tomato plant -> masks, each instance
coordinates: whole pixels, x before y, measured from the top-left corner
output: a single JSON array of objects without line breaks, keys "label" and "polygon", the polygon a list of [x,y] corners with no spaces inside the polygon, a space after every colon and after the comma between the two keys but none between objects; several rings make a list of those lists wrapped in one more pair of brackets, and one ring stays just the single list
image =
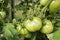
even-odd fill
[{"label": "tomato plant", "polygon": [[44,21],[45,25],[42,27],[41,32],[47,34],[52,32],[53,30],[53,25],[51,21],[50,20],[46,20]]},{"label": "tomato plant", "polygon": [[31,32],[34,32],[40,30],[42,26],[42,22],[40,18],[36,17],[35,18],[34,16],[32,21],[28,19],[29,20],[26,20],[24,24],[26,28],[27,29]]},{"label": "tomato plant", "polygon": [[[60,0],[0,0],[0,40],[48,40],[52,39],[53,40],[60,40],[59,36],[60,36],[59,34],[60,34],[60,32],[59,31],[60,31],[60,7],[59,3],[60,5]],[[50,34],[51,36],[51,33],[53,38],[51,38]],[[58,28],[59,30],[58,32]]]}]

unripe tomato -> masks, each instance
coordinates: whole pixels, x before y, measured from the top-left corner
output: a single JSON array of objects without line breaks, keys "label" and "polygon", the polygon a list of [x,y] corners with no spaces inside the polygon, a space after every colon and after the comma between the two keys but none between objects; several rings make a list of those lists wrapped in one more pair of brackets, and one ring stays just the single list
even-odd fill
[{"label": "unripe tomato", "polygon": [[32,6],[32,3],[27,4],[31,6]]},{"label": "unripe tomato", "polygon": [[4,19],[6,15],[6,13],[2,11],[0,13],[0,20]]},{"label": "unripe tomato", "polygon": [[24,34],[22,35],[27,34],[29,33],[27,29],[26,28],[22,28],[22,26],[18,24],[17,28],[18,34]]},{"label": "unripe tomato", "polygon": [[52,12],[53,13],[58,11],[59,9],[60,11],[60,1],[56,0],[53,0],[50,5],[49,8],[50,12]]},{"label": "unripe tomato", "polygon": [[17,27],[16,28],[19,35],[20,33],[20,32],[22,29],[21,25],[17,24]]},{"label": "unripe tomato", "polygon": [[49,0],[40,0],[40,4],[44,6],[47,4]]},{"label": "unripe tomato", "polygon": [[42,27],[41,32],[47,34],[51,33],[53,30],[53,25],[51,21],[50,20],[46,20],[44,21],[45,25]]},{"label": "unripe tomato", "polygon": [[16,24],[17,22],[17,20],[15,19],[13,19],[13,24]]},{"label": "unripe tomato", "polygon": [[24,35],[29,33],[27,29],[26,28],[22,28],[20,32],[20,34],[23,34]]},{"label": "unripe tomato", "polygon": [[39,30],[40,30],[41,26],[42,28],[42,23],[41,19],[37,17],[33,17],[33,20],[29,20],[29,19],[25,21],[24,26],[25,24],[26,29],[31,32],[35,32]]}]

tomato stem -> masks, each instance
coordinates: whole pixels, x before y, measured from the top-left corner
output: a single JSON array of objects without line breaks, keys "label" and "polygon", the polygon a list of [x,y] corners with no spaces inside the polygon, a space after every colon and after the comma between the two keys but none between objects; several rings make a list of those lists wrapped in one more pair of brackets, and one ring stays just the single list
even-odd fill
[{"label": "tomato stem", "polygon": [[36,32],[31,40],[36,40],[37,33]]},{"label": "tomato stem", "polygon": [[41,16],[42,18],[45,14],[43,13],[47,10],[46,9],[52,0],[49,0],[49,1],[46,6],[42,8],[41,12]]}]

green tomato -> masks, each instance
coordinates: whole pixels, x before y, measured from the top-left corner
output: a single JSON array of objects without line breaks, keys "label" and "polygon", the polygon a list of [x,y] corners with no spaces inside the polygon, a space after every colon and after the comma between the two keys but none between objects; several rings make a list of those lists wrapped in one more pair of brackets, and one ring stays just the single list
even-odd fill
[{"label": "green tomato", "polygon": [[50,5],[49,8],[50,12],[54,13],[55,12],[59,11],[60,9],[60,1],[56,0],[53,0]]},{"label": "green tomato", "polygon": [[17,27],[16,28],[19,35],[20,33],[20,32],[22,29],[21,25],[17,24]]},{"label": "green tomato", "polygon": [[40,0],[40,4],[44,6],[47,4],[49,0]]},{"label": "green tomato", "polygon": [[48,34],[52,32],[54,27],[53,26],[52,22],[50,20],[46,20],[43,22],[46,24],[42,27],[41,32],[47,34]]},{"label": "green tomato", "polygon": [[29,33],[27,29],[25,28],[21,28],[23,27],[19,24],[18,23],[16,28],[18,32],[18,34],[24,34],[22,35],[27,34]]},{"label": "green tomato", "polygon": [[13,19],[13,24],[16,24],[17,22],[17,20],[15,19]]},{"label": "green tomato", "polygon": [[0,13],[0,20],[4,19],[6,15],[6,13],[2,11]]},{"label": "green tomato", "polygon": [[32,3],[27,4],[31,6],[32,6]]},{"label": "green tomato", "polygon": [[29,32],[26,28],[22,28],[20,32],[20,34],[24,34],[23,35],[30,33]]},{"label": "green tomato", "polygon": [[31,32],[35,32],[39,30],[40,30],[41,26],[42,28],[42,23],[41,19],[37,17],[33,17],[33,20],[29,20],[29,19],[25,21],[24,26],[25,24],[26,29],[29,29],[27,30]]}]

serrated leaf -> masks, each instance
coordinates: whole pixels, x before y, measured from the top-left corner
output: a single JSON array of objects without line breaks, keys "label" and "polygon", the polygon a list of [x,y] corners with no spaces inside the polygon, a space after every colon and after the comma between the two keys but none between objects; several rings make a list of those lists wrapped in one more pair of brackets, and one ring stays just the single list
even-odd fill
[{"label": "serrated leaf", "polygon": [[12,39],[16,38],[17,34],[17,30],[16,32],[14,25],[11,23],[6,23],[6,24],[3,28],[3,33],[4,37],[8,40],[14,40]]},{"label": "serrated leaf", "polygon": [[8,30],[4,30],[6,31],[3,33],[5,38],[8,40],[12,39],[13,37],[12,33]]}]

